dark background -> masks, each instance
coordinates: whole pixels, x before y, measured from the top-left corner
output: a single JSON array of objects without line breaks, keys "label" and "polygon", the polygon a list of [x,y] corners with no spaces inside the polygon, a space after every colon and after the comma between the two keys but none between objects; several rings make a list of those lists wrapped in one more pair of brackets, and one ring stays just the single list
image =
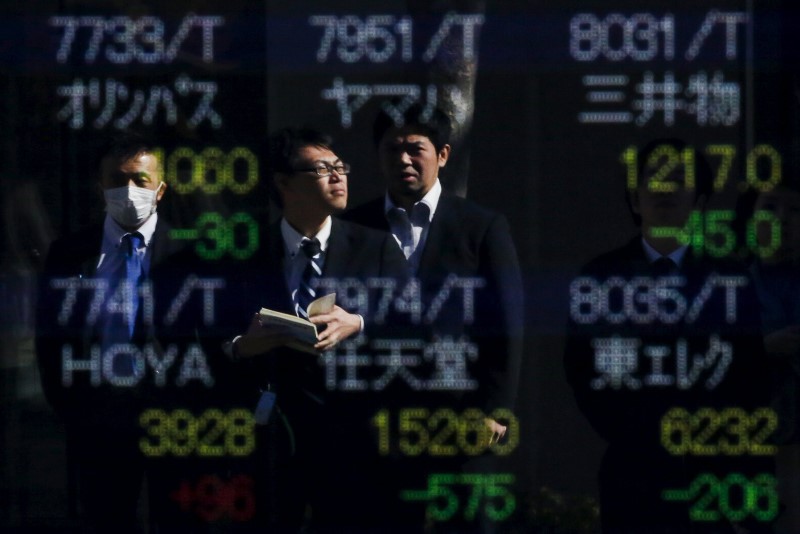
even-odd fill
[{"label": "dark background", "polygon": [[[0,478],[0,527],[69,527],[62,429],[41,395],[32,349],[35,279],[49,242],[62,232],[73,231],[100,215],[93,156],[96,140],[114,129],[91,125],[100,111],[88,110],[84,127],[75,130],[57,116],[67,101],[57,90],[78,80],[119,81],[131,89],[173,85],[179,76],[218,83],[213,107],[224,121],[218,129],[206,122],[193,129],[186,122],[195,105],[183,105],[176,124],[168,124],[161,112],[152,125],[135,124],[155,136],[167,154],[182,146],[199,153],[209,146],[226,152],[241,146],[256,154],[263,171],[263,141],[268,133],[283,126],[309,124],[333,134],[338,154],[354,168],[349,182],[351,207],[382,193],[371,135],[372,120],[386,97],[373,96],[354,112],[351,126],[344,128],[335,102],[321,97],[338,76],[347,84],[412,84],[424,87],[459,83],[474,88],[468,106],[471,122],[461,128],[451,161],[441,176],[444,185],[508,217],[523,269],[526,297],[526,348],[517,413],[521,427],[521,444],[508,466],[518,476],[518,505],[525,524],[579,529],[570,525],[596,498],[596,471],[604,445],[578,412],[563,375],[561,360],[570,280],[585,261],[628,240],[636,231],[624,202],[624,168],[619,159],[624,149],[662,137],[680,137],[700,151],[708,144],[733,144],[739,153],[731,182],[743,181],[742,154],[761,142],[773,145],[783,157],[785,179],[796,180],[799,149],[798,62],[800,20],[792,3],[776,1],[510,1],[369,2],[294,2],[227,0],[155,2],[93,1],[0,3],[0,198],[2,202],[0,293],[0,356],[3,442]],[[583,75],[629,75],[624,110],[633,111],[634,87],[649,70],[658,82],[670,71],[682,85],[697,72],[722,73],[726,82],[738,82],[742,95],[739,120],[731,126],[699,125],[696,116],[678,110],[671,126],[658,110],[646,124],[582,124],[578,113],[600,105],[587,102]],[[173,63],[115,65],[101,57],[91,65],[82,60],[89,33],[79,33],[68,61],[58,64],[55,56],[64,30],[47,25],[50,16],[155,16],[164,21],[167,42],[188,13],[224,16],[225,24],[214,30],[214,59],[203,63],[199,28],[192,30]],[[660,33],[658,54],[651,61],[613,60],[576,61],[570,54],[570,21],[577,13],[593,13],[601,20],[610,14],[652,13],[658,20],[670,12],[675,20],[675,59],[664,59]],[[307,23],[311,14],[364,17],[382,13],[413,20],[413,60],[344,63],[333,48],[324,64],[315,58],[324,30]],[[248,213],[261,225],[272,216],[262,182],[247,194],[178,194],[173,186],[159,210],[179,227],[190,228],[202,212]],[[477,63],[467,64],[458,46],[461,35],[454,29],[455,52],[428,63],[420,59],[447,12],[483,14],[476,36]],[[709,10],[749,13],[751,23],[738,26],[736,59],[725,58],[723,27],[715,27],[697,58],[686,60],[684,53]],[[733,185],[712,201],[712,207],[731,209],[736,195]],[[545,519],[540,504],[550,498],[562,499],[556,519]]]}]

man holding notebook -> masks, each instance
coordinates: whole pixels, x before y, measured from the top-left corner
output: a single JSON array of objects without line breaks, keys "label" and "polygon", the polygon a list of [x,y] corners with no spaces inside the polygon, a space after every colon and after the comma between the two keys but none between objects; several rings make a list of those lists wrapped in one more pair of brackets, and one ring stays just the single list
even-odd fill
[{"label": "man holding notebook", "polygon": [[369,393],[354,393],[330,390],[325,379],[325,359],[335,357],[330,350],[346,339],[353,338],[371,327],[369,319],[334,304],[315,316],[308,305],[333,291],[331,280],[405,279],[408,264],[390,235],[331,217],[347,205],[349,167],[332,150],[330,137],[310,129],[283,129],[269,139],[270,186],[276,202],[282,209],[282,217],[262,235],[263,247],[250,268],[237,274],[238,310],[283,312],[313,322],[319,332],[316,344],[297,348],[297,338],[255,313],[246,333],[233,341],[228,349],[233,358],[243,360],[246,380],[256,380],[263,393],[257,418],[270,418],[262,445],[265,477],[257,492],[270,499],[268,523],[290,528],[307,524],[331,526],[360,520],[346,504],[359,501],[358,491],[370,483],[368,469],[347,468],[362,463],[358,450],[369,451],[368,429],[368,413],[354,413],[353,407],[369,405],[363,397]]},{"label": "man holding notebook", "polygon": [[[338,342],[357,334],[365,327],[363,317],[349,312],[336,305],[327,313],[310,317],[307,312],[308,305],[321,295],[316,282],[323,277],[375,277],[383,275],[403,275],[405,268],[404,259],[391,249],[390,235],[365,231],[360,227],[334,219],[330,216],[345,209],[348,197],[347,178],[349,167],[332,151],[330,138],[320,132],[308,129],[283,129],[270,138],[269,159],[274,199],[284,212],[279,224],[271,226],[268,235],[268,254],[257,263],[279,269],[282,275],[271,278],[272,291],[263,307],[294,314],[315,324],[321,332],[314,348],[321,351],[334,347]],[[262,327],[258,318],[254,318],[251,330],[234,344],[234,354],[238,356],[252,356],[286,344],[288,340],[283,329]]]}]

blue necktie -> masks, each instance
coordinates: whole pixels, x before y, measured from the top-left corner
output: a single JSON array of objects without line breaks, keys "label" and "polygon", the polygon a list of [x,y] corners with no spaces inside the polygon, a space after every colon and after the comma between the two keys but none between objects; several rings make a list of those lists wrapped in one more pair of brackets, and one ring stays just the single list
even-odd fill
[{"label": "blue necktie", "polygon": [[139,304],[138,285],[142,272],[142,258],[138,251],[141,247],[143,242],[143,236],[137,232],[124,235],[122,239],[122,245],[124,249],[126,258],[125,267],[125,278],[132,293],[130,301],[131,305],[130,313],[128,316],[128,331],[131,339],[133,336]]},{"label": "blue necktie", "polygon": [[[117,268],[109,274],[109,287],[116,300],[116,305],[105,304],[103,318],[100,323],[102,344],[104,354],[113,347],[130,343],[133,337],[136,323],[136,317],[139,305],[138,284],[142,271],[142,259],[138,249],[144,240],[140,233],[123,235],[117,254]],[[125,377],[135,375],[134,362],[129,356],[118,355],[113,359],[113,374],[118,377]]]},{"label": "blue necktie", "polygon": [[316,291],[313,286],[313,280],[321,276],[322,272],[321,261],[321,245],[315,237],[314,239],[304,239],[301,244],[301,249],[308,259],[308,263],[302,274],[299,286],[296,293],[296,302],[295,309],[297,316],[308,319],[307,309],[309,305],[316,297]]}]

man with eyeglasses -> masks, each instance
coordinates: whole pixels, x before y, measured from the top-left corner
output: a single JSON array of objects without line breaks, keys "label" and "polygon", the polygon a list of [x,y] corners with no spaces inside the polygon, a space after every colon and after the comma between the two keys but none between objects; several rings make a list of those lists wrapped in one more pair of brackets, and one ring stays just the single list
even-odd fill
[{"label": "man with eyeglasses", "polygon": [[[289,339],[277,328],[262,325],[255,315],[246,333],[234,340],[228,351],[246,368],[246,373],[275,405],[264,438],[267,444],[258,448],[269,457],[264,484],[257,490],[274,503],[265,522],[285,528],[301,527],[308,506],[311,511],[311,526],[353,526],[370,522],[356,503],[365,503],[364,489],[376,485],[362,457],[375,447],[368,438],[369,428],[365,394],[329,390],[324,372],[326,359],[336,357],[332,352],[322,353],[366,330],[372,336],[372,321],[336,305],[331,312],[309,317],[320,331],[315,348],[320,356],[288,348]],[[241,299],[237,306],[252,313],[262,307],[306,318],[308,299],[322,297],[332,286],[318,283],[318,279],[332,280],[382,278],[405,279],[408,265],[390,235],[331,217],[347,207],[349,166],[332,151],[330,137],[316,130],[287,128],[269,138],[270,187],[275,201],[282,209],[282,218],[267,230],[265,243],[248,273],[242,273]],[[377,512],[378,503],[366,513]]]},{"label": "man with eyeglasses", "polygon": [[[315,278],[337,278],[404,277],[408,274],[406,262],[396,249],[390,235],[331,217],[346,208],[348,195],[347,178],[351,168],[331,150],[331,137],[315,130],[286,128],[270,137],[269,158],[273,199],[282,210],[282,220],[270,227],[265,253],[253,263],[259,265],[267,264],[279,270],[281,275],[270,278],[269,294],[257,302],[259,306],[295,314],[308,319],[321,330],[315,349],[320,352],[335,347],[338,343],[364,330],[364,318],[335,305],[330,313],[309,317],[303,305],[304,279],[306,268],[311,264],[316,269]],[[250,357],[284,345],[287,340],[279,332],[258,326],[246,335],[239,337],[231,348],[235,357]],[[324,297],[324,287],[319,287],[314,293],[314,298]],[[310,258],[306,248],[311,248],[314,252]]]}]

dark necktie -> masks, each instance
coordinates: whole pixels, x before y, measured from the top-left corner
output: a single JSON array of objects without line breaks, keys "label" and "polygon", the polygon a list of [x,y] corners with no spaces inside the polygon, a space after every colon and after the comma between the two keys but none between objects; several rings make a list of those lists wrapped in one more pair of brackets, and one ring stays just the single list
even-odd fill
[{"label": "dark necktie", "polygon": [[650,265],[654,276],[668,276],[677,272],[677,266],[675,262],[668,257],[660,257]]},{"label": "dark necktie", "polygon": [[308,259],[308,263],[302,274],[299,286],[296,293],[296,303],[295,308],[296,314],[300,317],[308,319],[307,309],[309,305],[316,297],[313,280],[320,277],[322,273],[321,259],[321,245],[315,237],[314,239],[304,239],[301,244],[301,249]]},{"label": "dark necktie", "polygon": [[400,241],[400,247],[407,260],[411,256],[414,247],[413,230],[412,225],[407,212],[403,208],[394,207],[386,214],[392,226],[396,228],[398,232],[397,236]]}]

